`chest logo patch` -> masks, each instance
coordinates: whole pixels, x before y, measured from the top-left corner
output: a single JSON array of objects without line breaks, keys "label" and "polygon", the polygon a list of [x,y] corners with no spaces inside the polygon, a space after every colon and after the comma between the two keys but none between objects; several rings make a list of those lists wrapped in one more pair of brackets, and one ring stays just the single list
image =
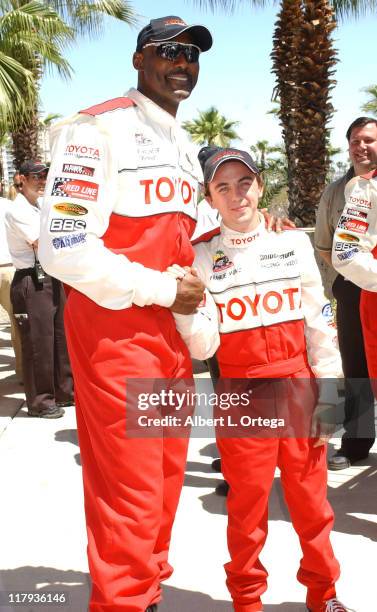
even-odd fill
[{"label": "chest logo patch", "polygon": [[232,263],[222,250],[217,250],[213,258],[213,272],[217,272],[222,271],[231,267],[234,266],[233,261]]}]

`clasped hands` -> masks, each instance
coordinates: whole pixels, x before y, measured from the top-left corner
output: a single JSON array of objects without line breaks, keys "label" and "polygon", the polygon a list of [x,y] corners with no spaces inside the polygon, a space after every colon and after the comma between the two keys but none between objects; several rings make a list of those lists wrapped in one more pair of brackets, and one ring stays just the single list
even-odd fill
[{"label": "clasped hands", "polygon": [[177,282],[177,292],[175,302],[170,306],[170,310],[175,313],[187,315],[195,313],[199,304],[202,300],[205,287],[203,283],[198,276],[196,269],[188,266],[183,268],[175,264],[168,268],[167,272],[176,278]]}]

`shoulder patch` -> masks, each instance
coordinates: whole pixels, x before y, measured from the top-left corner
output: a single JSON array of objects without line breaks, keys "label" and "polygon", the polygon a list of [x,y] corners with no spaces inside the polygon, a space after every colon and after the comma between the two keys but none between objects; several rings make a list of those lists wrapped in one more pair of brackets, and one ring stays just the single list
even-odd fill
[{"label": "shoulder patch", "polygon": [[122,108],[126,108],[131,107],[136,105],[134,101],[129,98],[125,97],[118,97],[90,107],[79,111],[80,114],[85,114],[94,116],[99,115],[104,113]]},{"label": "shoulder patch", "polygon": [[219,235],[221,231],[219,226],[203,234],[197,238],[193,241],[192,240],[192,245],[195,245],[194,246],[203,242],[209,242],[215,237]]}]

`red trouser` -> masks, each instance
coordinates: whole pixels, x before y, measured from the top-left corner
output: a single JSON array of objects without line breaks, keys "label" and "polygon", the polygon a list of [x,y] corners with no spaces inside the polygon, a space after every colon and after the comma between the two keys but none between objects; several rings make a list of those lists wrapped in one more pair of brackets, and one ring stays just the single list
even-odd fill
[{"label": "red trouser", "polygon": [[88,558],[93,587],[89,608],[90,612],[144,612],[149,605],[160,600],[161,592],[160,581],[171,576],[172,570],[168,563],[168,552],[172,526],[183,481],[188,439],[144,438],[126,439],[126,377],[170,378],[191,377],[191,365],[186,347],[176,331],[173,317],[167,309],[133,307],[118,311],[102,308],[81,294],[71,290],[67,303],[65,315],[67,338],[74,375],[78,431],[82,462],[88,539]]},{"label": "red trouser", "polygon": [[[227,575],[227,585],[232,596],[235,612],[253,612],[262,610],[261,597],[267,587],[267,572],[258,558],[266,540],[268,528],[268,499],[273,482],[276,465],[281,469],[281,483],[294,528],[299,535],[303,556],[297,576],[298,580],[308,588],[307,600],[309,607],[315,608],[321,602],[335,596],[335,582],[339,576],[339,564],[335,558],[329,538],[334,518],[333,512],[327,500],[327,480],[326,447],[313,448],[313,439],[287,439],[227,438],[218,436],[217,442],[220,453],[223,474],[230,487],[227,500],[228,512],[228,544],[231,560],[225,567]],[[308,372],[303,371],[296,376],[308,376]]]},{"label": "red trouser", "polygon": [[372,387],[376,398],[377,396],[377,322],[376,318],[377,298],[377,293],[364,290],[362,289],[360,301],[360,312],[364,339],[369,375],[371,379]]}]

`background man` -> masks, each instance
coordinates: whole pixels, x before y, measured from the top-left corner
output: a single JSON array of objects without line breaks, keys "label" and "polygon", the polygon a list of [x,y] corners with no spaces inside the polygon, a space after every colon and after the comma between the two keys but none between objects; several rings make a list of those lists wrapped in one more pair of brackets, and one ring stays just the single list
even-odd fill
[{"label": "background man", "polygon": [[[360,288],[338,273],[333,285],[333,293],[337,301],[337,321],[339,345],[345,379],[345,429],[340,448],[328,462],[329,468],[335,470],[347,468],[350,464],[367,457],[375,439],[374,418],[374,399],[369,380],[359,311],[360,295]],[[349,155],[353,165],[344,176],[329,185],[323,193],[318,210],[315,234],[315,246],[325,261],[331,266],[331,252],[334,233],[345,204],[344,190],[347,183],[354,175],[361,175],[370,171],[374,166],[372,151],[377,151],[377,119],[360,117],[349,126],[346,135],[349,145]],[[357,381],[349,379],[362,379]]]},{"label": "background man", "polygon": [[40,231],[40,213],[38,198],[43,196],[48,168],[40,162],[25,161],[20,168],[20,177],[22,184],[22,191],[8,208],[6,214],[6,226],[9,251],[16,270],[11,287],[11,298],[14,312],[21,334],[24,384],[29,417],[56,418],[63,416],[64,412],[59,403],[72,403],[73,399],[72,378],[64,334],[63,311],[65,300],[63,289],[59,281],[38,271],[36,263],[38,259],[37,250]]},{"label": "background man", "polygon": [[[357,176],[350,180],[346,187],[345,194],[346,204],[335,233],[332,254],[332,261],[335,268],[341,273],[362,288],[360,303],[360,312],[369,374],[375,395],[377,397],[377,327],[376,319],[377,293],[377,182],[377,169],[361,176]],[[377,152],[372,142],[368,154],[377,168]]]},{"label": "background man", "polygon": [[161,595],[161,582],[171,574],[168,557],[171,530],[182,484],[188,440],[167,438],[126,438],[126,380],[130,378],[178,378],[191,376],[191,363],[187,348],[177,331],[172,312],[187,314],[194,312],[202,298],[204,287],[193,271],[178,281],[164,271],[173,263],[190,267],[194,259],[190,239],[195,227],[200,169],[195,153],[175,119],[180,102],[191,94],[198,77],[200,52],[208,50],[212,44],[211,34],[203,25],[188,26],[180,17],[168,16],[152,20],[139,34],[132,64],[138,73],[138,88],[129,90],[126,98],[118,98],[88,109],[52,129],[53,157],[42,218],[40,253],[42,264],[50,272],[72,287],[67,302],[65,317],[68,344],[74,373],[78,431],[82,458],[88,539],[88,555],[93,587],[90,604],[91,612],[119,611],[140,612],[155,610]]}]

